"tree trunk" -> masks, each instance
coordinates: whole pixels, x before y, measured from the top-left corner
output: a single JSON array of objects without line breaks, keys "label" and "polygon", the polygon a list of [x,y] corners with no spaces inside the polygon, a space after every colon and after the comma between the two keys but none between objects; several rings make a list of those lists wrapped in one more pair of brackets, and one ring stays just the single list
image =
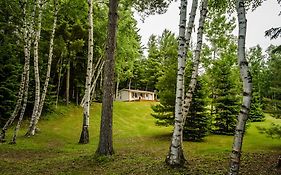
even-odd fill
[{"label": "tree trunk", "polygon": [[117,27],[118,13],[117,15],[118,4],[118,0],[109,0],[108,28],[108,32],[106,52],[106,58],[105,62],[103,87],[102,112],[100,130],[100,136],[98,148],[95,154],[102,155],[111,155],[114,153],[112,139],[112,116],[113,110],[114,88],[114,81],[115,59],[115,55]]},{"label": "tree trunk", "polygon": [[60,60],[58,61],[59,63],[58,62],[59,67],[58,70],[59,68],[58,73],[58,79],[57,92],[56,93],[57,95],[55,105],[57,109],[57,107],[59,98],[59,94],[60,90],[61,79],[62,65],[60,65]]},{"label": "tree trunk", "polygon": [[[20,130],[21,123],[23,119],[25,111],[27,105],[28,97],[29,81],[30,65],[30,61],[31,45],[34,29],[33,30],[34,23],[34,19],[36,8],[36,6],[34,6],[34,7],[31,18],[32,20],[30,24],[28,29],[24,32],[28,32],[26,34],[27,38],[25,38],[25,43],[27,47],[25,48],[24,49],[25,58],[27,65],[26,79],[24,89],[24,99],[23,104],[19,118],[19,119],[15,128],[14,131],[13,137],[10,143],[11,144],[16,144],[16,139],[18,134],[19,128]],[[29,24],[26,16],[24,15],[25,16],[25,25],[28,24]]]},{"label": "tree trunk", "polygon": [[89,134],[88,130],[89,124],[90,104],[91,83],[92,76],[93,48],[93,7],[92,0],[88,0],[88,6],[89,8],[88,13],[89,31],[88,29],[89,34],[88,43],[88,60],[87,71],[85,89],[85,103],[83,107],[83,123],[82,130],[79,142],[81,144],[85,144],[89,143]]},{"label": "tree trunk", "polygon": [[97,81],[100,75],[101,76],[102,75],[102,71],[104,67],[104,62],[105,64],[104,60],[101,64],[100,68],[97,74],[93,83],[92,82],[91,91],[91,95],[92,93],[90,100],[91,102],[94,98],[96,85],[97,83]]},{"label": "tree trunk", "polygon": [[187,14],[187,0],[181,0],[180,13],[179,35],[178,56],[178,62],[177,83],[175,109],[175,121],[173,134],[170,145],[169,152],[166,158],[166,162],[169,166],[176,167],[183,166],[185,162],[185,160],[182,147],[182,129],[183,123],[182,125],[183,120],[182,115],[182,106],[183,76],[185,67],[184,63],[185,41],[186,18]]},{"label": "tree trunk", "polygon": [[192,32],[194,26],[195,16],[196,18],[196,13],[198,5],[198,0],[193,0],[192,3],[191,11],[189,16],[189,20],[187,25],[186,34],[186,45],[184,55],[186,59],[187,52],[190,48],[190,43]]},{"label": "tree trunk", "polygon": [[198,71],[200,61],[200,57],[203,39],[203,30],[206,17],[208,11],[207,8],[208,4],[208,0],[203,0],[201,6],[199,22],[198,30],[197,35],[197,43],[194,56],[193,63],[192,74],[191,78],[186,95],[185,99],[183,103],[183,111],[182,109],[183,115],[183,122],[184,120],[183,126],[188,115],[190,107],[192,101],[192,97],[197,83]]},{"label": "tree trunk", "polygon": [[[96,76],[94,81],[93,82],[91,86],[90,93],[91,94],[92,94],[90,101],[91,101],[94,95],[95,91],[96,84],[98,79],[101,74],[102,71],[104,67],[104,61],[101,63]],[[85,103],[85,96],[86,98],[85,93],[81,101],[80,106],[81,106],[83,107]],[[93,77],[92,75],[92,77],[91,80]],[[96,67],[95,69],[97,69]],[[93,72],[94,74],[94,71]]]},{"label": "tree trunk", "polygon": [[46,78],[44,84],[43,91],[41,95],[38,111],[36,115],[36,118],[34,126],[33,124],[32,132],[30,133],[35,133],[35,130],[37,126],[37,124],[41,116],[42,111],[44,104],[47,92],[49,80],[50,78],[51,68],[53,55],[53,51],[54,39],[56,27],[57,21],[58,8],[58,4],[57,0],[54,0],[54,18],[52,31],[50,41],[49,51],[49,55],[47,69]]},{"label": "tree trunk", "polygon": [[66,85],[66,105],[69,105],[69,101],[70,87],[70,58],[68,58],[67,69]]},{"label": "tree trunk", "polygon": [[236,7],[238,18],[239,31],[238,42],[238,64],[240,67],[240,75],[243,82],[243,100],[239,115],[238,114],[238,119],[236,127],[235,132],[232,150],[230,161],[229,170],[229,175],[238,175],[239,171],[242,146],[245,129],[246,122],[248,118],[248,115],[251,103],[252,93],[252,78],[248,67],[248,63],[245,57],[245,44],[246,34],[247,22],[246,17],[245,4],[244,0],[238,0],[237,3]]},{"label": "tree trunk", "polygon": [[35,35],[34,46],[34,64],[35,82],[35,99],[33,111],[30,123],[26,136],[30,136],[35,134],[32,128],[35,126],[36,116],[37,115],[40,101],[40,84],[39,67],[38,63],[39,57],[38,53],[39,51],[39,45],[41,30],[42,11],[43,2],[41,0],[37,0],[35,5],[38,7],[38,15],[37,26]]},{"label": "tree trunk", "polygon": [[[129,80],[128,88],[130,91],[131,87],[132,79],[130,77]],[[147,86],[146,89],[147,91]]]},{"label": "tree trunk", "polygon": [[11,116],[5,124],[3,128],[2,129],[0,136],[0,142],[5,142],[5,135],[7,130],[12,123],[13,123],[21,108],[23,98],[25,87],[27,74],[28,64],[27,60],[28,52],[28,44],[27,39],[28,41],[27,23],[26,8],[27,4],[26,0],[22,2],[23,4],[23,15],[24,21],[23,25],[24,41],[25,42],[24,45],[25,63],[23,69],[22,75],[21,78],[21,82],[18,94],[17,99],[16,105],[13,112]]},{"label": "tree trunk", "polygon": [[79,104],[79,89],[76,84],[76,98],[75,96],[76,102],[77,107]]},{"label": "tree trunk", "polygon": [[103,57],[101,56],[100,56],[97,63],[96,64],[92,72],[92,73],[91,82],[92,80],[92,79],[94,76],[96,72]]},{"label": "tree trunk", "polygon": [[118,97],[118,93],[119,85],[120,81],[118,76],[117,78],[116,85],[115,98],[116,100]]},{"label": "tree trunk", "polygon": [[30,35],[28,40],[27,43],[27,50],[25,47],[25,59],[27,63],[27,67],[26,72],[27,70],[26,77],[24,88],[24,97],[23,104],[19,118],[19,119],[15,128],[14,131],[13,137],[10,143],[11,144],[16,144],[16,140],[19,129],[20,129],[21,123],[23,119],[25,111],[27,105],[28,97],[29,81],[30,63],[30,57],[31,45],[31,41],[30,37],[31,37]]},{"label": "tree trunk", "polygon": [[[187,52],[189,51],[190,47],[190,43],[192,32],[192,31],[194,24],[196,13],[198,5],[198,0],[193,0],[192,3],[191,11],[189,16],[189,20],[187,25],[186,34],[186,44],[184,54],[184,65],[186,65],[186,60]],[[182,96],[184,102],[185,96],[185,78],[183,78],[183,89],[182,94],[183,94]],[[185,70],[184,73],[183,77],[185,77]]]}]

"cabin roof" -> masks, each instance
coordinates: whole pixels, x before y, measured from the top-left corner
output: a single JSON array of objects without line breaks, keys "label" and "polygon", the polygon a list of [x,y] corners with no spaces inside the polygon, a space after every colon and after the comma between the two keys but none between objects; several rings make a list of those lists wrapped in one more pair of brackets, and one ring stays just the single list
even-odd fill
[{"label": "cabin roof", "polygon": [[119,91],[126,91],[130,92],[143,93],[150,94],[154,94],[154,92],[148,91],[139,90],[129,89],[123,89]]}]

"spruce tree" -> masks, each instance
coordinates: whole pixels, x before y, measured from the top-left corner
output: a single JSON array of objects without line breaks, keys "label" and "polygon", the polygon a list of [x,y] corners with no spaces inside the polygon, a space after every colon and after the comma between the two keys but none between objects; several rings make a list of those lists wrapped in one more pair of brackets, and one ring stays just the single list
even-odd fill
[{"label": "spruce tree", "polygon": [[264,81],[263,81],[265,66],[264,56],[262,53],[262,49],[258,44],[257,46],[250,48],[250,50],[248,54],[248,58],[250,66],[250,71],[252,76],[253,84],[253,91],[252,95],[251,106],[249,114],[249,120],[255,122],[264,121],[265,117],[263,110],[263,106],[262,101],[263,101],[262,94],[262,90],[264,86]]},{"label": "spruce tree", "polygon": [[209,128],[209,118],[208,114],[206,110],[206,92],[204,88],[204,84],[202,80],[199,79],[196,86],[193,96],[193,99],[191,104],[190,111],[187,118],[184,126],[183,137],[184,140],[195,141],[202,141],[205,136],[207,135]]},{"label": "spruce tree", "polygon": [[161,74],[158,74],[157,81],[156,86],[158,93],[158,98],[160,98],[160,103],[152,107],[153,113],[151,115],[157,119],[156,124],[161,125],[167,126],[168,125],[172,125],[174,121],[174,114],[175,100],[176,96],[175,95],[176,85],[177,63],[177,41],[175,35],[170,32],[165,30],[162,35],[158,40],[158,59],[163,61],[163,63],[159,65],[160,70]]},{"label": "spruce tree", "polygon": [[213,130],[214,133],[219,134],[231,135],[234,133],[237,119],[235,118],[238,114],[239,106],[239,101],[237,92],[238,92],[234,82],[233,79],[232,70],[231,72],[232,67],[231,62],[226,59],[222,59],[215,62],[214,67],[216,73],[213,77],[214,89],[214,96],[213,103],[214,107]]}]

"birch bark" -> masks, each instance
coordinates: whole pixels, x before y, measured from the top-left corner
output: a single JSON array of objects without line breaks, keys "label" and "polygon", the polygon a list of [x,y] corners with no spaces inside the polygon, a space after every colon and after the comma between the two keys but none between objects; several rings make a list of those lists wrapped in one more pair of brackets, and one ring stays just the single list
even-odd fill
[{"label": "birch bark", "polygon": [[91,82],[92,76],[93,48],[93,7],[92,0],[88,0],[88,6],[89,8],[88,13],[89,31],[88,29],[89,34],[88,43],[88,60],[87,71],[85,89],[85,103],[83,107],[83,121],[82,130],[79,142],[81,144],[85,144],[89,143],[89,134],[88,130],[89,124],[90,104]]},{"label": "birch bark", "polygon": [[[104,65],[104,61],[101,61],[103,62],[99,65],[98,65],[100,62],[102,57],[100,57],[99,61],[98,61],[96,66],[95,67],[92,72],[92,76],[91,81],[92,82],[93,77],[94,79],[94,75],[97,69],[98,71],[94,81],[93,82],[91,86],[91,91],[90,91],[91,93],[89,94],[94,94],[95,90],[96,83],[99,76],[100,75],[102,70],[103,70]],[[81,101],[80,106],[82,106],[83,107],[85,103],[85,96],[86,98],[85,93]]]},{"label": "birch bark", "polygon": [[246,122],[248,118],[248,115],[250,107],[252,95],[252,78],[248,67],[248,63],[245,57],[245,45],[247,26],[246,14],[245,5],[245,1],[243,0],[237,0],[236,8],[238,17],[239,34],[238,39],[238,64],[240,67],[240,75],[243,82],[243,100],[239,115],[238,116],[238,120],[235,131],[234,139],[233,143],[231,157],[230,155],[229,175],[238,175],[239,171],[242,146],[245,129]]},{"label": "birch bark", "polygon": [[[189,17],[189,19],[186,30],[186,45],[184,53],[184,65],[186,65],[186,59],[187,53],[190,48],[190,43],[192,32],[193,26],[194,28],[194,23],[196,15],[196,13],[198,5],[198,0],[193,0],[192,2],[191,11]],[[183,101],[184,103],[185,93],[185,81],[184,81],[185,79],[183,78],[183,90],[182,92],[183,96],[182,94]],[[184,72],[184,78],[185,76],[185,70]],[[184,118],[184,113],[183,116]]]},{"label": "birch bark", "polygon": [[175,120],[174,129],[168,154],[166,158],[166,163],[170,166],[174,167],[178,166],[182,166],[185,162],[185,160],[182,147],[182,128],[183,124],[182,111],[183,80],[183,76],[185,67],[184,63],[185,47],[185,31],[186,27],[187,5],[187,0],[181,0],[180,11],[179,37],[178,54],[178,64],[177,83],[175,109]]},{"label": "birch bark", "polygon": [[43,91],[41,95],[40,101],[38,109],[38,113],[37,111],[36,116],[35,124],[33,125],[32,132],[30,133],[35,133],[35,130],[37,126],[37,124],[41,116],[42,111],[44,104],[47,92],[49,80],[50,78],[51,68],[53,55],[53,51],[54,39],[56,29],[57,21],[58,8],[58,4],[57,0],[54,0],[54,18],[52,31],[50,40],[49,53],[47,69],[46,78],[44,84]]},{"label": "birch bark", "polygon": [[112,139],[112,116],[113,110],[114,88],[114,80],[115,58],[115,52],[117,36],[118,6],[118,0],[109,0],[108,27],[108,33],[106,51],[106,57],[104,71],[103,91],[102,108],[102,112],[100,130],[100,135],[98,148],[95,154],[102,155],[111,155],[114,153]]},{"label": "birch bark", "polygon": [[34,64],[35,82],[35,99],[33,111],[30,123],[26,136],[30,136],[35,134],[32,128],[34,127],[36,119],[36,115],[38,111],[40,100],[40,84],[39,67],[38,63],[39,57],[38,53],[39,51],[39,45],[41,30],[42,13],[42,9],[43,3],[41,0],[37,0],[35,4],[35,5],[38,9],[38,14],[37,25],[35,34],[34,47]]},{"label": "birch bark", "polygon": [[[16,144],[16,140],[19,129],[20,129],[21,123],[23,119],[25,111],[27,104],[28,96],[29,82],[30,64],[30,60],[31,42],[31,35],[28,39],[27,44],[28,45],[26,49],[25,47],[25,54],[27,65],[27,70],[25,83],[24,88],[24,98],[22,108],[20,114],[19,119],[15,128],[14,131],[13,137],[10,143],[11,144]],[[31,31],[30,32],[31,34]]]},{"label": "birch bark", "polygon": [[101,64],[100,68],[91,86],[91,96],[90,101],[92,101],[93,97],[94,99],[96,85],[97,83],[97,81],[99,77],[102,73],[104,66],[104,62],[105,64],[104,60]]},{"label": "birch bark", "polygon": [[11,116],[5,124],[2,129],[0,136],[0,142],[5,142],[6,132],[9,127],[14,121],[20,110],[22,105],[22,103],[25,87],[26,80],[27,74],[27,64],[28,66],[27,57],[27,50],[28,46],[26,41],[28,40],[27,24],[26,13],[26,8],[27,4],[26,0],[22,2],[23,4],[23,17],[24,21],[23,26],[24,42],[24,47],[25,63],[23,68],[23,72],[21,78],[21,82],[18,94],[18,96],[15,108]]},{"label": "birch bark", "polygon": [[188,90],[186,94],[186,96],[183,103],[183,111],[182,109],[183,115],[183,125],[185,121],[188,114],[189,110],[192,100],[193,93],[195,89],[197,83],[198,71],[200,61],[200,57],[203,39],[203,33],[204,25],[206,17],[208,11],[207,8],[208,4],[208,0],[203,0],[201,6],[199,22],[198,30],[197,35],[197,43],[194,55],[192,73],[191,80],[189,84]]}]

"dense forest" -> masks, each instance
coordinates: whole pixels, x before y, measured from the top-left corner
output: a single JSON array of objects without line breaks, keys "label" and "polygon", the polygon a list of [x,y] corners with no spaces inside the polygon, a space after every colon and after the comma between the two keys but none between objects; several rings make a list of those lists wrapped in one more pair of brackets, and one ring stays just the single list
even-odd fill
[{"label": "dense forest", "polygon": [[[29,121],[25,136],[30,137],[41,133],[37,123],[43,118],[62,106],[74,105],[84,107],[81,116],[82,130],[79,143],[84,144],[89,143],[89,134],[90,106],[94,103],[102,103],[100,139],[96,155],[114,155],[112,140],[112,119],[113,101],[121,89],[131,89],[154,92],[157,96],[157,102],[152,107],[151,117],[155,118],[155,124],[161,126],[174,126],[169,152],[165,162],[172,167],[182,167],[186,161],[183,152],[182,141],[204,142],[205,137],[212,134],[234,136],[234,141],[229,170],[229,174],[238,174],[244,133],[252,122],[264,122],[267,115],[281,120],[281,46],[273,45],[263,49],[260,45],[245,49],[246,27],[247,23],[246,10],[254,10],[262,7],[262,0],[249,1],[239,0],[234,1],[196,0],[191,1],[181,0],[180,13],[179,34],[166,30],[159,36],[153,34],[145,45],[142,44],[134,13],[140,14],[145,22],[145,18],[150,15],[165,13],[172,0],[111,0],[107,1],[77,0],[0,0],[0,125],[1,129],[0,142],[6,142],[11,138],[6,138],[6,133],[9,128],[15,129],[10,143],[15,143],[22,121]],[[273,123],[271,127],[259,127],[259,131],[274,139],[281,139],[281,125]],[[269,39],[280,40],[281,32],[280,26],[272,26],[264,34]],[[191,7],[191,12],[187,11],[187,2]],[[239,31],[238,35],[234,33],[236,27]],[[278,164],[281,166],[281,157]]]}]

